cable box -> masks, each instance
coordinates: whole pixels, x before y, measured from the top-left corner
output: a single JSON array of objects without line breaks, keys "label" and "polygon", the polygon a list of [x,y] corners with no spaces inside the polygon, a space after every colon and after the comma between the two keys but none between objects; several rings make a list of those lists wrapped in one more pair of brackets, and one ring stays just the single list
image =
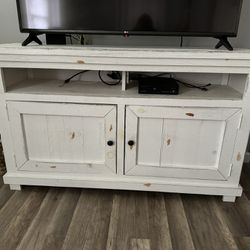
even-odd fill
[{"label": "cable box", "polygon": [[172,78],[158,77],[144,77],[138,80],[140,81],[138,82],[139,86],[139,93],[142,94],[151,94],[178,95],[179,93],[179,85],[176,80]]}]

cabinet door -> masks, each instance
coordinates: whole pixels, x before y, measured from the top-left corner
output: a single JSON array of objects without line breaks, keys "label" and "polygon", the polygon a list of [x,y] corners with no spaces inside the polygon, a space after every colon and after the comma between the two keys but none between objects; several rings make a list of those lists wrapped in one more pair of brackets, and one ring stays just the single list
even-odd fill
[{"label": "cabinet door", "polygon": [[178,178],[217,180],[226,180],[230,176],[232,167],[231,160],[235,142],[242,115],[240,109],[214,108],[171,108],[159,107],[129,106],[126,110],[126,136],[125,169],[126,175],[148,176]]},{"label": "cabinet door", "polygon": [[116,107],[107,105],[90,105],[68,104],[44,103],[10,102],[7,105],[15,149],[16,164],[19,170],[54,172],[79,172],[93,174],[116,173]]}]

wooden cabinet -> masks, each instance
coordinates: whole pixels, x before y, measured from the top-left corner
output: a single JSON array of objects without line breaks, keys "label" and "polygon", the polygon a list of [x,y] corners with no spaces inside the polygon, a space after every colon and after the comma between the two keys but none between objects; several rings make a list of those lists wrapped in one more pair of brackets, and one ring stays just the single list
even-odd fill
[{"label": "wooden cabinet", "polygon": [[7,107],[12,134],[17,168],[22,171],[55,172],[60,172],[92,174],[112,174],[116,173],[116,106],[106,105],[91,105],[44,103],[20,102],[8,102]]},{"label": "wooden cabinet", "polygon": [[125,165],[125,171],[126,175],[139,176],[149,176],[175,178],[183,178],[213,180],[226,180],[230,177],[232,168],[232,159],[234,147],[233,143],[236,139],[242,116],[241,109],[211,108],[180,108],[160,107],[138,106],[129,106],[126,110],[126,140]]},{"label": "wooden cabinet", "polygon": [[[0,46],[0,129],[7,168],[3,181],[13,189],[21,189],[21,185],[35,185],[109,189],[132,190],[217,195],[221,195],[225,201],[232,201],[243,193],[239,183],[250,127],[250,51],[244,50],[225,51],[189,49],[88,47],[28,46],[24,48],[16,44]],[[207,91],[180,85],[180,92],[177,96],[159,95],[138,95],[138,86],[128,77],[131,72],[150,75],[169,74],[179,80],[201,86],[211,82]],[[122,77],[120,85],[108,86],[100,82],[96,73],[100,70],[107,71],[119,71]],[[65,84],[65,80],[82,71],[89,73],[77,75],[70,83]]]}]

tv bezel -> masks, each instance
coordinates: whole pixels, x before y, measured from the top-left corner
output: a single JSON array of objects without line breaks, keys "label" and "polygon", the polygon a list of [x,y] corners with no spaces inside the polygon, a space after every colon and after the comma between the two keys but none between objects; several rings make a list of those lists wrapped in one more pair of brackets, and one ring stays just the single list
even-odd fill
[{"label": "tv bezel", "polygon": [[20,0],[16,0],[18,16],[19,24],[19,28],[21,33],[25,33],[48,34],[54,34],[58,33],[63,34],[73,34],[106,35],[114,35],[131,36],[135,35],[136,36],[171,36],[182,37],[180,36],[187,37],[217,37],[215,38],[224,37],[237,37],[238,32],[239,28],[241,13],[243,2],[243,0],[240,0],[240,5],[239,10],[236,21],[235,31],[233,32],[178,32],[156,32],[134,31],[114,31],[92,30],[80,30],[54,29],[31,29],[23,28],[21,24],[22,24],[22,20],[20,4]]}]

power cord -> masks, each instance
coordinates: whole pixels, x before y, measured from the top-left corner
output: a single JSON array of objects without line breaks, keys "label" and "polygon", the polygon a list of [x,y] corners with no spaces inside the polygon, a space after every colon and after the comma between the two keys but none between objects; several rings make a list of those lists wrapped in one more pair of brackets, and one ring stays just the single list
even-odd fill
[{"label": "power cord", "polygon": [[[120,84],[120,83],[122,79],[120,72],[115,72],[115,75],[119,77],[118,81],[114,83],[111,83],[104,80],[101,74],[101,71],[99,71],[98,73],[99,79],[100,77],[101,82],[107,85],[112,86]],[[69,83],[72,79],[81,74],[83,74],[89,71],[90,70],[85,70],[81,71],[75,74],[68,78],[63,82],[65,83],[60,86],[64,86],[64,85]]]},{"label": "power cord", "polygon": [[69,78],[64,81],[64,85],[65,84],[69,83],[72,79],[81,74],[88,72],[90,70],[83,70],[85,71],[81,71],[75,74]]},{"label": "power cord", "polygon": [[[170,73],[161,73],[151,76],[149,76],[141,74],[142,75],[137,76],[138,79],[137,80],[141,79],[145,77],[155,78],[160,77],[166,75],[170,75],[170,78],[174,79],[177,82],[189,88],[194,88],[198,89],[202,91],[208,91],[208,87],[212,85],[211,83],[203,85],[197,85],[185,82],[185,81],[172,77]],[[107,74],[109,77],[113,79],[118,78],[118,81],[113,83],[108,82],[104,80],[101,73],[102,73],[102,71],[98,71],[98,76],[102,83],[109,86],[114,86],[120,84],[122,79],[120,72],[116,71],[111,73],[112,74]],[[64,81],[64,84],[60,86],[64,86],[64,85],[69,83],[72,79],[81,74],[88,72],[90,70],[83,70],[85,71],[81,71],[73,75]]]},{"label": "power cord", "polygon": [[86,44],[85,43],[85,39],[83,34],[66,34],[66,37],[69,37],[71,45],[73,44],[73,39],[82,45]]},{"label": "power cord", "polygon": [[120,84],[122,79],[120,72],[116,72],[119,76],[119,78],[117,82],[113,83],[107,82],[102,78],[101,71],[99,71],[98,74],[101,81],[103,83],[110,86],[114,86]]},{"label": "power cord", "polygon": [[183,47],[183,36],[181,36],[180,39],[180,47]]},{"label": "power cord", "polygon": [[204,85],[198,86],[200,85],[191,84],[183,81],[179,79],[173,78],[174,80],[183,85],[189,88],[195,88],[199,89],[203,91],[208,91],[208,88],[206,88],[212,85],[211,83]]}]

